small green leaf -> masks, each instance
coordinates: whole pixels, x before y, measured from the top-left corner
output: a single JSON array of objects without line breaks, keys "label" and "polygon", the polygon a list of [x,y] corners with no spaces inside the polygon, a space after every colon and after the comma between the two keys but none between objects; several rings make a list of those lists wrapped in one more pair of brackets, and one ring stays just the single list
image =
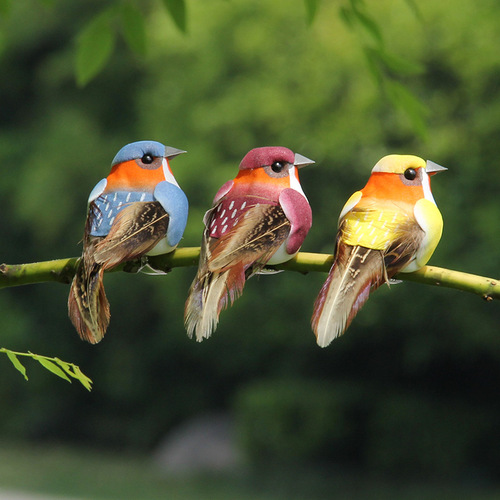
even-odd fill
[{"label": "small green leaf", "polygon": [[85,85],[102,70],[111,55],[114,47],[115,37],[111,29],[109,12],[105,11],[92,19],[83,29],[79,34],[77,40],[76,69],[76,78],[78,85],[83,86]]},{"label": "small green leaf", "polygon": [[376,42],[381,45],[383,42],[383,38],[382,33],[377,23],[369,16],[365,13],[356,8],[353,8],[352,12],[360,24],[365,30],[374,40]]},{"label": "small green leaf", "polygon": [[26,372],[26,369],[19,360],[17,356],[12,352],[8,350],[5,350],[6,353],[9,359],[17,370],[22,374],[26,381],[28,379]]},{"label": "small green leaf", "polygon": [[63,361],[56,357],[52,359],[69,375],[74,378],[80,382],[86,389],[90,391],[91,389],[92,380],[84,374],[77,365]]},{"label": "small green leaf", "polygon": [[389,98],[395,106],[400,108],[409,118],[416,132],[423,138],[425,138],[427,134],[427,127],[425,117],[428,111],[424,104],[405,86],[396,81],[387,79],[384,82],[387,92]]},{"label": "small green leaf", "polygon": [[345,7],[341,7],[340,10],[340,17],[349,28],[352,28],[354,23],[352,12],[351,10]]},{"label": "small green leaf", "polygon": [[169,13],[172,18],[174,22],[181,31],[185,33],[187,24],[186,21],[186,9],[185,0],[163,0],[163,4]]},{"label": "small green leaf", "polygon": [[415,0],[406,0],[406,2],[412,11],[415,16],[420,22],[424,22],[424,18],[420,10],[420,9]]},{"label": "small green leaf", "polygon": [[71,383],[71,381],[64,371],[56,364],[48,359],[41,356],[35,355],[32,357],[39,362],[42,366],[56,375],[66,380]]},{"label": "small green leaf", "polygon": [[76,365],[73,365],[74,371],[74,377],[79,380],[82,385],[89,391],[91,391],[92,387],[92,383],[93,383],[91,379],[81,372],[80,368]]},{"label": "small green leaf", "polygon": [[319,0],[304,0],[305,2],[307,21],[309,25],[311,25],[315,19],[319,3]]},{"label": "small green leaf", "polygon": [[383,79],[383,75],[382,71],[380,67],[380,61],[378,56],[377,58],[377,53],[373,49],[365,47],[364,49],[364,53],[366,57],[368,69],[369,69],[375,81],[380,85]]},{"label": "small green leaf", "polygon": [[121,8],[121,15],[124,38],[131,49],[139,55],[145,55],[147,46],[146,43],[146,34],[144,17],[140,10],[136,6],[129,3],[124,3]]},{"label": "small green leaf", "polygon": [[377,55],[388,69],[394,73],[401,75],[412,75],[421,74],[424,70],[424,66],[415,61],[409,59],[403,58],[394,54],[389,53],[383,50],[377,50]]}]

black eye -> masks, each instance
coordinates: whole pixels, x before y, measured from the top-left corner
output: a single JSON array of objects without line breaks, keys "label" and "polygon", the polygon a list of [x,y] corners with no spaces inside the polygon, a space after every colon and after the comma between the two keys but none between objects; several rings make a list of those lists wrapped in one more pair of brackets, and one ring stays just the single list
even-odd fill
[{"label": "black eye", "polygon": [[282,172],[285,167],[285,163],[284,162],[276,161],[271,165],[271,169],[276,173],[278,173]]},{"label": "black eye", "polygon": [[412,168],[407,168],[404,173],[404,177],[408,180],[413,180],[416,178],[417,174],[416,170]]},{"label": "black eye", "polygon": [[154,158],[151,154],[147,153],[146,154],[145,153],[141,159],[141,161],[145,164],[149,164],[153,163],[154,159]]}]

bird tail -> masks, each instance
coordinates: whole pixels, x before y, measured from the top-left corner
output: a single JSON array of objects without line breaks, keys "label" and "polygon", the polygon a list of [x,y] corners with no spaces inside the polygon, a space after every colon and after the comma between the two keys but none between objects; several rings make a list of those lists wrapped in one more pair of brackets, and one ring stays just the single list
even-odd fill
[{"label": "bird tail", "polygon": [[203,275],[196,277],[190,289],[184,312],[185,325],[190,338],[195,334],[196,339],[199,343],[205,338],[209,337],[218,325],[220,312],[235,301],[242,294],[245,281],[245,272],[243,264],[239,264],[226,270],[215,272],[206,271]]},{"label": "bird tail", "polygon": [[103,278],[104,268],[101,264],[85,262],[85,258],[81,258],[76,273],[72,282],[68,299],[68,314],[81,339],[89,342],[95,344],[101,341],[109,324],[110,314],[109,303],[106,296],[103,283]]},{"label": "bird tail", "polygon": [[387,281],[387,276],[384,261],[384,257],[381,251],[358,246],[349,246],[338,243],[335,261],[323,286],[315,302],[312,320],[312,328],[317,338],[318,346],[325,347],[330,344],[332,340],[343,334],[368,298],[372,289],[376,289],[383,283]]}]

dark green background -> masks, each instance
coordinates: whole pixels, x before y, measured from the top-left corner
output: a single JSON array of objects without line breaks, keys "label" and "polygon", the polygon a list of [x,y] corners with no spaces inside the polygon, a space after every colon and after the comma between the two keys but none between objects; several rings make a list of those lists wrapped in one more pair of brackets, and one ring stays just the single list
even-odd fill
[{"label": "dark green background", "polygon": [[[239,161],[251,147],[281,144],[317,161],[301,171],[302,184],[313,208],[313,227],[302,250],[332,253],[338,212],[352,191],[363,186],[374,163],[388,153],[416,154],[450,168],[448,172],[433,179],[433,192],[446,224],[442,240],[430,263],[495,278],[499,274],[500,102],[500,5],[494,1],[419,1],[420,18],[406,2],[367,2],[389,52],[423,65],[421,74],[386,74],[407,86],[426,108],[427,135],[418,135],[403,109],[395,108],[374,80],[364,57],[363,45],[374,45],[368,34],[349,30],[338,15],[342,2],[322,2],[315,22],[308,27],[303,1],[188,2],[188,35],[179,32],[163,9],[153,3],[147,15],[148,55],[134,56],[120,40],[106,68],[83,89],[74,85],[75,35],[100,7],[100,2],[56,2],[49,7],[33,2],[13,2],[10,14],[2,19],[3,50],[0,56],[0,206],[1,262],[31,262],[79,255],[88,194],[97,181],[108,174],[111,159],[125,143],[149,138],[189,151],[171,162],[174,174],[190,199],[191,211],[182,246],[199,246],[203,216],[220,184],[235,176]],[[0,345],[15,350],[28,350],[74,362],[95,381],[92,393],[64,382],[29,361],[27,384],[4,356],[0,361],[0,439],[68,443],[148,453],[172,427],[201,412],[225,410],[236,416],[241,441],[254,462],[326,463],[385,473],[498,480],[499,447],[500,307],[464,293],[409,283],[383,288],[372,296],[347,333],[324,350],[317,347],[309,325],[313,302],[326,275],[288,273],[252,278],[235,306],[224,313],[214,337],[200,344],[186,338],[182,321],[183,305],[195,268],[184,268],[162,277],[115,273],[105,280],[112,313],[111,325],[103,342],[95,347],[80,341],[66,316],[67,285],[42,284],[0,291]]]}]

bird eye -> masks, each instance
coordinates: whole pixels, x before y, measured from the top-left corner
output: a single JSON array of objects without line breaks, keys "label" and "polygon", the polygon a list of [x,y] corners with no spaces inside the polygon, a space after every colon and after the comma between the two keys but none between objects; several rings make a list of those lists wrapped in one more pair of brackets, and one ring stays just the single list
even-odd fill
[{"label": "bird eye", "polygon": [[145,153],[141,159],[141,161],[145,164],[149,164],[153,163],[154,159],[154,158],[151,154],[147,153],[146,154]]},{"label": "bird eye", "polygon": [[278,173],[282,172],[285,167],[285,163],[280,161],[276,161],[271,165],[271,169],[276,173]]},{"label": "bird eye", "polygon": [[417,174],[416,170],[412,168],[407,168],[404,173],[404,177],[408,180],[413,180],[416,178]]}]

